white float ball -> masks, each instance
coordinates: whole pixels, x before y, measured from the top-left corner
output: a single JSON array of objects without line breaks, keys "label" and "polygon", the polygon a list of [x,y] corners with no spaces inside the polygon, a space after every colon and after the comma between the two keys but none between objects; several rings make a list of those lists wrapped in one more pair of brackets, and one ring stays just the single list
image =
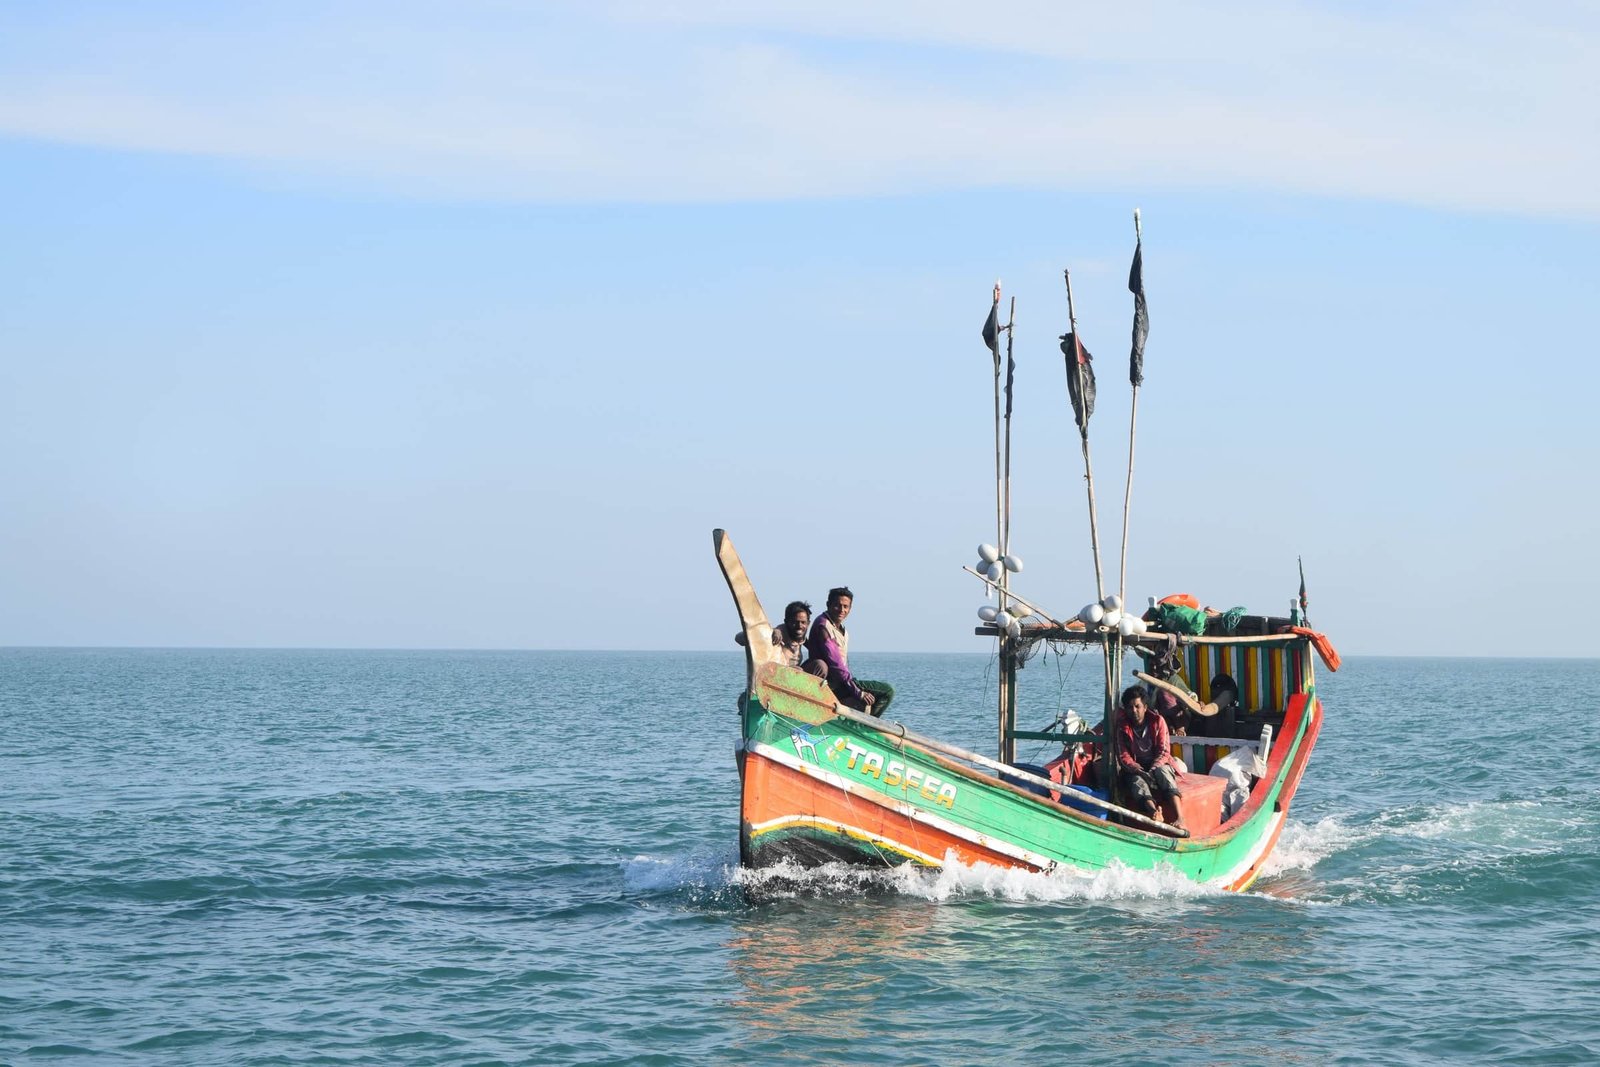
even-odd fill
[{"label": "white float ball", "polygon": [[999,611],[996,615],[994,621],[996,626],[1002,628],[1008,628],[1014,620],[1010,613],[1005,611]]},{"label": "white float ball", "polygon": [[1019,557],[1008,555],[1002,558],[1001,562],[1007,570],[1013,573],[1020,573],[1023,569],[1023,562]]},{"label": "white float ball", "polygon": [[1091,603],[1082,608],[1078,614],[1078,618],[1087,626],[1098,626],[1105,615],[1104,610],[1099,603]]},{"label": "white float ball", "polygon": [[998,613],[998,609],[991,605],[984,605],[979,608],[977,613],[979,618],[984,622],[994,622]]},{"label": "white float ball", "polygon": [[987,564],[997,561],[1000,557],[1000,551],[993,545],[985,543],[978,546],[978,554],[983,563]]},{"label": "white float ball", "polygon": [[990,562],[982,571],[990,581],[998,581],[1004,571],[1000,563],[996,562]]},{"label": "white float ball", "polygon": [[1117,629],[1123,616],[1119,610],[1110,610],[1105,612],[1100,624],[1109,629]]},{"label": "white float ball", "polygon": [[1138,631],[1137,625],[1138,621],[1136,617],[1128,615],[1123,615],[1119,620],[1117,627],[1119,634],[1123,637],[1130,637],[1136,634]]},{"label": "white float ball", "polygon": [[1107,611],[1121,611],[1123,604],[1121,598],[1115,594],[1109,594],[1101,602]]},{"label": "white float ball", "polygon": [[1021,622],[1014,618],[1008,625],[1006,629],[1009,636],[1014,639],[1021,637],[1022,627]]}]

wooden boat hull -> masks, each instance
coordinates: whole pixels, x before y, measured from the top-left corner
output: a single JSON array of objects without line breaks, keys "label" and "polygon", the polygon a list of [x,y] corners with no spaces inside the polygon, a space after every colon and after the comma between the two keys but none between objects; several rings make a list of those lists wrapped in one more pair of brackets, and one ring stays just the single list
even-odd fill
[{"label": "wooden boat hull", "polygon": [[1066,867],[1090,873],[1118,864],[1141,871],[1167,865],[1195,881],[1242,891],[1256,878],[1277,839],[1320,728],[1322,710],[1314,690],[1293,696],[1261,777],[1247,804],[1214,834],[1187,840],[1112,822],[1071,808],[833,713],[831,696],[816,679],[790,668],[768,664],[758,670],[757,683],[742,703],[741,780],[741,855],[745,863],[759,867],[788,861],[805,867],[840,861],[891,866],[907,863],[933,868],[954,862],[1046,871]]}]

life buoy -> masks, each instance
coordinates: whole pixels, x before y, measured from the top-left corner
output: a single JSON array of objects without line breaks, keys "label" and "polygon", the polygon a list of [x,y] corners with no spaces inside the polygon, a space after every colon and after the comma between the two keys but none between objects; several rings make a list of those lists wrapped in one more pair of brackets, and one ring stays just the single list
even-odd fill
[{"label": "life buoy", "polygon": [[1159,600],[1157,604],[1173,604],[1197,610],[1202,606],[1196,597],[1188,593],[1180,593],[1167,596]]}]

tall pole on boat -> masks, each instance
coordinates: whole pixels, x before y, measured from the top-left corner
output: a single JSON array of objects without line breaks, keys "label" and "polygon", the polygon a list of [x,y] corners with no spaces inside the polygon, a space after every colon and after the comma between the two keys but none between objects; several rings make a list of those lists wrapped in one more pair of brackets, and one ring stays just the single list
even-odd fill
[{"label": "tall pole on boat", "polygon": [[[1007,335],[1006,384],[1004,460],[1004,516],[1001,549],[1003,556],[1010,557],[1009,536],[1011,517],[1011,428],[1014,364],[1013,354],[1015,307],[1015,296],[1010,301],[1009,318],[1005,328]],[[1009,572],[1008,567],[1001,580],[1007,581]]]},{"label": "tall pole on boat", "polygon": [[1072,389],[1075,416],[1080,434],[1081,446],[1084,461],[1097,599],[1104,599],[1103,574],[1098,537],[1097,519],[1087,426],[1093,403],[1093,384],[1092,371],[1088,371],[1087,355],[1079,337],[1069,270],[1063,270],[1069,308],[1070,333],[1063,341],[1070,341],[1070,350],[1065,343],[1063,349],[1067,362],[1067,372]]},{"label": "tall pole on boat", "polygon": [[[1127,473],[1122,521],[1122,540],[1118,588],[1123,610],[1127,611],[1126,573],[1131,507],[1131,490],[1134,474],[1138,399],[1143,378],[1143,359],[1148,330],[1148,316],[1142,276],[1142,227],[1140,210],[1135,208],[1133,215],[1136,237],[1136,248],[1130,270],[1128,288],[1134,297],[1135,307],[1131,334],[1130,365],[1131,400]],[[1116,644],[1114,660],[1109,668],[1110,691],[1114,693],[1116,684],[1120,679],[1124,654],[1124,645],[1120,630],[1115,637]]]},{"label": "tall pole on boat", "polygon": [[[1009,539],[1011,515],[1011,425],[1014,369],[1013,348],[1014,341],[1015,297],[1012,296],[1005,331],[1007,336],[1004,423],[1003,513],[1000,539],[1001,564],[999,605],[1004,609],[1015,611],[1008,594],[1011,565]],[[1014,663],[1016,644],[1007,632],[1001,635],[1001,665],[998,696],[1000,728],[999,748],[1002,761],[1008,764],[1015,763],[1015,741],[1016,675]],[[997,283],[996,296],[998,301],[999,288]]]},{"label": "tall pole on boat", "polygon": [[[1105,597],[1091,461],[1087,428],[1092,411],[1094,395],[1093,373],[1078,331],[1069,268],[1063,272],[1069,307],[1070,334],[1062,339],[1070,392],[1079,432],[1084,463],[1097,599],[1103,601]],[[1104,705],[1107,790],[1112,790],[1114,782],[1116,685],[1120,663],[1118,658],[1120,633],[1103,637],[1105,698]]]},{"label": "tall pole on boat", "polygon": [[1136,436],[1137,406],[1143,375],[1143,353],[1148,330],[1148,319],[1142,277],[1142,229],[1140,211],[1136,208],[1133,215],[1136,234],[1136,246],[1129,279],[1129,288],[1135,299],[1135,307],[1130,358],[1130,380],[1132,388],[1127,476],[1122,524],[1121,564],[1119,582],[1119,593],[1125,608],[1127,603],[1126,584],[1126,571],[1129,530],[1129,522]]},{"label": "tall pole on boat", "polygon": [[[995,446],[997,531],[996,544],[1003,555],[1005,543],[1004,496],[1002,472],[1001,361],[998,340],[998,310],[1001,297],[1001,283],[997,279],[993,291],[993,302],[985,333],[993,357],[994,391],[994,424]],[[1006,604],[1002,595],[999,606],[1003,609]],[[1003,568],[1000,582],[1004,582]]]},{"label": "tall pole on boat", "polygon": [[[1010,331],[1010,324],[1002,328],[997,321],[1002,289],[998,279],[994,287],[991,308],[982,332],[984,340],[992,355],[994,379],[994,419],[997,535],[995,544],[1000,558],[1000,573],[993,581],[993,587],[998,593],[998,607],[1003,611],[1009,607],[1006,597],[1008,573],[1004,564],[1007,540],[1007,474],[1009,467],[1009,456],[1002,457],[1001,372],[999,335],[1002,330]],[[998,757],[1003,762],[1010,762],[1014,743],[1011,735],[1010,710],[1013,679],[1009,670],[1011,639],[1003,626],[998,634],[1000,667],[997,683],[997,715]],[[1010,393],[1008,382],[1005,444],[1009,447],[1009,421]],[[1010,342],[1008,337],[1008,356],[1010,351]]]}]

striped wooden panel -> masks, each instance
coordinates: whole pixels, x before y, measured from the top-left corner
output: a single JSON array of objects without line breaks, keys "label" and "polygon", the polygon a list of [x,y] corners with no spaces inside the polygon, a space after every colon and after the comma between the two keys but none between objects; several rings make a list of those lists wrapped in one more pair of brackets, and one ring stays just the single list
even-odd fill
[{"label": "striped wooden panel", "polygon": [[1240,704],[1245,711],[1281,711],[1286,708],[1290,696],[1305,690],[1311,685],[1305,647],[1233,645],[1192,645],[1185,648],[1184,665],[1181,675],[1185,684],[1204,699],[1210,696],[1212,678],[1223,673],[1231,675],[1240,686]]}]

